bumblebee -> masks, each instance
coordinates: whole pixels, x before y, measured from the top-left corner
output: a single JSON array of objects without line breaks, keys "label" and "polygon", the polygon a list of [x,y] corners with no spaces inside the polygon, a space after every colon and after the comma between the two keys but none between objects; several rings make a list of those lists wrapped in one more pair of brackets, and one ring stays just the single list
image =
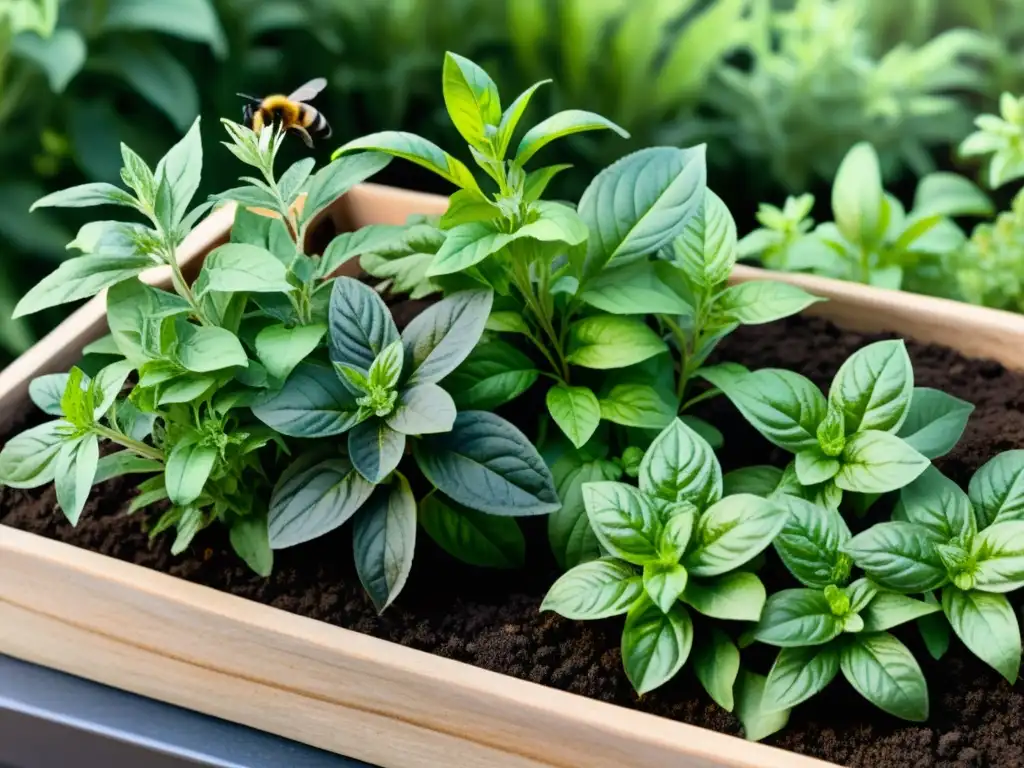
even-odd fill
[{"label": "bumblebee", "polygon": [[244,94],[236,94],[250,101],[243,108],[243,120],[245,125],[258,134],[264,126],[273,125],[298,133],[308,147],[313,148],[312,136],[325,139],[331,136],[331,127],[322,113],[305,102],[311,100],[328,84],[325,78],[315,78],[288,95],[272,95],[262,98],[258,98]]}]

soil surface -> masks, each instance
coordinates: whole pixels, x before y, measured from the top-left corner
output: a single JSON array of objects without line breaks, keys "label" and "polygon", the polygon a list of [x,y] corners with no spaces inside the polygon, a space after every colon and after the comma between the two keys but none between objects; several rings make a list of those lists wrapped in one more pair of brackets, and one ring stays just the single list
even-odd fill
[{"label": "soil surface", "polygon": [[[171,557],[167,535],[149,542],[140,516],[125,517],[124,508],[134,493],[132,479],[117,479],[96,490],[75,530],[57,512],[52,488],[28,491],[0,488],[0,522],[155,569],[286,610],[523,679],[732,734],[739,734],[738,720],[711,702],[688,669],[667,685],[638,701],[622,670],[619,648],[620,619],[583,623],[537,612],[544,592],[558,575],[547,547],[544,521],[524,521],[528,542],[528,568],[519,572],[485,571],[457,564],[421,533],[411,578],[401,597],[379,618],[353,572],[349,527],[309,544],[276,553],[274,576],[266,580],[254,576],[234,556],[221,529],[205,530],[186,557]],[[931,716],[927,724],[908,724],[872,708],[840,678],[825,693],[793,711],[788,728],[767,743],[841,764],[866,768],[939,766],[949,768],[1024,766],[1024,685],[1010,686],[992,670],[969,654],[956,640],[942,664],[931,661],[913,628],[900,634],[923,666],[930,688]],[[1024,446],[1024,376],[1008,372],[996,363],[970,360],[941,347],[908,344],[918,385],[940,388],[977,405],[960,445],[936,464],[964,488],[972,472],[998,451]],[[820,320],[796,319],[740,330],[726,341],[715,357],[754,367],[785,367],[807,375],[824,388],[848,354],[881,337],[846,333]],[[721,428],[727,442],[721,458],[726,469],[757,463],[784,464],[786,457],[756,434],[724,399],[716,399],[697,412]],[[772,656],[753,653],[749,661],[763,673]],[[770,586],[777,574],[765,574]]]}]

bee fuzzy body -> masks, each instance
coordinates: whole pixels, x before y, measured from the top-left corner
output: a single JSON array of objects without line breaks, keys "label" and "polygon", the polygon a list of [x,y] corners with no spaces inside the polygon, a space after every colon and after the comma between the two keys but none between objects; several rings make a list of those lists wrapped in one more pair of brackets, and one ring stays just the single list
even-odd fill
[{"label": "bee fuzzy body", "polygon": [[248,127],[258,133],[266,126],[278,126],[283,130],[298,133],[309,148],[313,146],[312,137],[325,139],[331,137],[331,127],[321,111],[304,102],[315,96],[327,84],[323,78],[316,78],[289,95],[275,94],[259,99],[242,95],[251,101],[243,107],[243,120]]}]

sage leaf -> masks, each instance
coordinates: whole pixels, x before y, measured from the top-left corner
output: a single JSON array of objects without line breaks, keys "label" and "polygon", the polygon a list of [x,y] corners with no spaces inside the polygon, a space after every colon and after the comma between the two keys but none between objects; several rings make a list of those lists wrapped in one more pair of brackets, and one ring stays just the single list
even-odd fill
[{"label": "sage leaf", "polygon": [[799,287],[776,281],[766,280],[757,280],[730,286],[720,295],[714,307],[715,312],[745,325],[756,325],[775,321],[798,313],[810,305],[824,300],[805,291]]},{"label": "sage leaf", "polygon": [[88,434],[76,439],[67,441],[61,445],[54,461],[54,482],[58,505],[70,524],[76,525],[86,503],[97,470],[99,458],[99,447],[98,438],[93,434]]},{"label": "sage leaf", "polygon": [[678,410],[674,402],[666,402],[655,388],[645,384],[624,383],[613,386],[609,392],[599,400],[600,414],[602,419],[625,426],[649,429],[659,429],[670,423]]},{"label": "sage leaf", "polygon": [[974,540],[971,555],[976,564],[973,574],[975,581],[975,589],[986,592],[1004,593],[1016,590],[1024,585],[1024,519],[1004,522],[997,522],[980,532]]},{"label": "sage leaf", "polygon": [[488,290],[466,290],[451,294],[441,301],[434,304],[414,319],[406,328],[402,336],[406,357],[406,366],[412,372],[406,385],[436,383],[453,371],[470,355],[479,340],[490,313],[492,302],[492,293]]},{"label": "sage leaf", "polygon": [[572,620],[586,620],[606,618],[626,613],[644,592],[644,586],[639,575],[628,565],[613,558],[603,558],[575,566],[556,581],[549,590],[541,605],[540,611],[550,610]]},{"label": "sage leaf", "polygon": [[787,495],[780,495],[776,502],[789,511],[784,524],[774,541],[776,551],[791,574],[806,587],[823,589],[830,584],[843,583],[849,574],[850,566],[849,558],[841,553],[841,549],[851,538],[850,530],[837,510],[824,508],[802,499]]},{"label": "sage leaf", "polygon": [[1008,600],[1004,595],[962,590],[950,586],[942,590],[942,608],[954,631],[971,652],[998,672],[1012,685],[1017,681],[1021,662],[1021,638],[1017,618]]},{"label": "sage leaf", "polygon": [[[68,381],[69,373],[53,373],[36,377],[30,382],[28,390],[31,401],[45,413],[52,416],[62,416],[63,412],[60,403]],[[83,382],[87,386],[89,382],[88,377],[84,377]]]},{"label": "sage leaf", "polygon": [[342,525],[367,501],[374,489],[355,469],[349,460],[339,458],[316,461],[307,455],[298,459],[283,472],[273,490],[269,507],[268,524],[270,544],[273,549],[282,549],[306,542],[326,534]]},{"label": "sage leaf", "polygon": [[116,399],[120,394],[129,375],[135,367],[130,361],[122,360],[106,366],[98,372],[93,382],[94,392],[94,398],[99,401],[95,404],[93,416],[96,420],[104,417],[113,406]]},{"label": "sage leaf", "polygon": [[826,688],[838,674],[840,666],[840,651],[831,644],[823,646],[782,648],[768,675],[765,685],[762,704],[766,711],[772,712],[788,710],[806,701]]},{"label": "sage leaf", "polygon": [[970,499],[954,482],[941,474],[937,468],[930,466],[913,482],[901,490],[900,497],[903,513],[908,521],[921,525],[934,532],[938,539],[946,541],[957,539],[971,540],[978,530]]},{"label": "sage leaf", "polygon": [[549,389],[546,396],[546,405],[551,417],[576,448],[580,448],[587,443],[597,429],[601,416],[600,406],[596,395],[587,387],[558,384]]},{"label": "sage leaf", "polygon": [[622,263],[657,251],[681,234],[688,221],[698,212],[703,201],[706,184],[705,146],[688,149],[660,147],[644,149],[626,156],[600,172],[582,194],[577,210],[590,231],[583,271],[583,278],[593,278],[609,261]]},{"label": "sage leaf", "polygon": [[968,493],[976,514],[979,528],[984,528],[997,520],[1004,521],[1024,519],[1024,450],[1012,450],[1000,453],[982,466],[971,478]]},{"label": "sage leaf", "polygon": [[866,575],[882,587],[898,592],[911,594],[936,589],[946,583],[948,576],[935,548],[938,539],[925,527],[907,522],[891,522],[876,524],[850,539],[844,547],[844,551],[851,556],[858,567],[865,571]]},{"label": "sage leaf", "polygon": [[786,510],[772,501],[746,494],[726,497],[712,505],[699,519],[695,537],[699,545],[687,556],[686,564],[691,576],[700,577],[715,576],[737,568],[752,559],[769,545],[785,524],[787,516]]},{"label": "sage leaf", "polygon": [[395,408],[386,420],[389,428],[406,435],[418,435],[442,433],[450,431],[454,425],[457,413],[455,403],[447,392],[436,384],[420,384],[403,390],[399,395]]},{"label": "sage leaf", "polygon": [[353,366],[363,371],[368,371],[374,360],[387,347],[399,338],[398,331],[386,306],[378,294],[367,285],[353,278],[341,277],[334,281],[330,297],[328,322],[330,355],[332,361]]},{"label": "sage leaf", "polygon": [[929,459],[936,459],[948,453],[958,442],[974,409],[974,405],[935,389],[914,387],[910,406],[905,420],[897,433],[904,441]]},{"label": "sage leaf", "polygon": [[839,636],[843,630],[843,620],[833,614],[829,602],[820,590],[804,589],[787,589],[773,594],[768,598],[759,621],[753,631],[754,639],[767,644],[784,648],[822,645]]},{"label": "sage leaf", "polygon": [[759,741],[784,728],[788,721],[789,710],[770,711],[765,707],[764,692],[766,684],[766,677],[742,669],[737,677],[735,713],[743,726],[745,738],[750,741]]},{"label": "sage leaf", "polygon": [[893,434],[877,431],[862,431],[850,436],[841,456],[841,467],[835,478],[835,485],[844,490],[865,493],[884,493],[898,489],[916,479],[930,464],[929,460]]},{"label": "sage leaf", "polygon": [[900,594],[885,592],[879,592],[869,603],[867,607],[861,614],[864,621],[864,632],[884,631],[900,625],[940,611],[940,605],[914,599]]},{"label": "sage leaf", "polygon": [[422,472],[438,489],[458,503],[489,514],[516,516],[548,514],[556,510],[560,505],[550,472],[536,449],[522,433],[508,422],[495,414],[479,411],[468,411],[458,414],[451,432],[427,437],[414,443],[414,455]]},{"label": "sage leaf", "polygon": [[338,435],[355,426],[360,420],[359,411],[354,394],[332,371],[317,365],[302,362],[294,371],[279,391],[265,393],[251,405],[253,414],[266,425],[287,436],[312,438]]},{"label": "sage leaf", "polygon": [[528,130],[521,140],[516,152],[515,160],[522,167],[541,149],[555,139],[582,132],[609,128],[623,138],[629,138],[628,132],[606,118],[598,114],[581,110],[565,110],[552,115]]},{"label": "sage leaf", "polygon": [[388,486],[378,487],[355,516],[353,526],[353,549],[357,573],[361,583],[380,614],[395,600],[405,585],[412,567],[417,527],[417,511],[416,502],[408,482],[401,474],[396,474],[393,482]]},{"label": "sage leaf", "polygon": [[924,722],[928,718],[929,706],[927,686],[922,671],[911,653],[898,639],[887,633],[856,634],[841,650],[840,663],[843,674],[855,689],[870,702],[892,715],[916,722]]},{"label": "sage leaf", "polygon": [[165,480],[168,497],[174,505],[187,506],[200,497],[220,453],[216,446],[200,442],[198,437],[192,437],[181,441],[174,446],[167,459],[165,471]]},{"label": "sage leaf", "polygon": [[270,547],[267,521],[266,516],[251,514],[246,516],[236,518],[230,526],[229,537],[233,550],[254,572],[265,578],[269,576],[273,567],[273,553]]},{"label": "sage leaf", "polygon": [[369,482],[375,484],[380,483],[397,468],[405,450],[406,436],[392,429],[383,419],[371,418],[352,428],[348,433],[348,452],[350,460],[360,474]]},{"label": "sage leaf", "polygon": [[627,614],[622,636],[621,652],[626,673],[635,690],[641,695],[648,692],[670,680],[684,665],[692,646],[693,632],[692,622],[686,609],[679,603],[674,604],[666,614],[646,597],[633,605]]},{"label": "sage leaf", "polygon": [[857,351],[843,363],[833,380],[829,393],[829,401],[845,414],[847,434],[872,430],[895,433],[902,425],[909,413],[914,389],[912,365],[902,339],[873,343]]},{"label": "sage leaf", "polygon": [[742,621],[759,621],[766,599],[766,592],[763,584],[755,574],[744,572],[734,572],[717,577],[708,581],[692,580],[688,583],[682,600],[702,614],[711,618]]},{"label": "sage leaf", "polygon": [[667,344],[641,320],[635,318],[601,314],[583,318],[570,325],[568,362],[584,367],[602,370],[628,367],[669,350]]},{"label": "sage leaf", "polygon": [[456,559],[474,566],[498,568],[514,568],[522,566],[525,560],[525,540],[521,531],[514,519],[486,514],[469,509],[436,494],[431,494],[420,503],[418,518],[425,531],[439,546]]},{"label": "sage leaf", "polygon": [[25,489],[38,487],[54,481],[56,466],[56,459],[62,445],[74,428],[65,420],[54,420],[38,425],[9,439],[0,452],[0,484],[15,488]]},{"label": "sage leaf", "polygon": [[688,501],[701,510],[722,498],[723,483],[721,469],[709,444],[695,432],[676,418],[657,436],[644,455],[639,472],[639,486],[642,491],[670,501]]},{"label": "sage leaf", "polygon": [[554,463],[551,469],[561,506],[548,517],[548,536],[552,551],[560,567],[567,569],[602,556],[601,548],[596,535],[591,528],[584,504],[582,487],[585,483],[618,480],[622,473],[621,469],[612,462],[601,459],[581,462],[574,456],[567,454]]},{"label": "sage leaf", "polygon": [[289,327],[283,324],[275,324],[264,327],[257,335],[254,342],[257,356],[272,378],[282,381],[288,378],[295,368],[318,347],[326,332],[326,326],[322,324]]},{"label": "sage leaf", "polygon": [[539,372],[531,360],[510,344],[499,340],[493,340],[476,346],[458,368],[445,379],[445,388],[451,395],[458,409],[492,410],[514,399],[531,387],[539,376]]},{"label": "sage leaf", "polygon": [[75,186],[57,191],[47,195],[34,202],[30,207],[30,211],[43,207],[86,207],[111,204],[131,207],[135,204],[133,197],[125,191],[109,183],[95,182]]},{"label": "sage leaf", "polygon": [[734,706],[734,696],[733,691],[740,668],[740,653],[729,637],[718,628],[712,628],[707,638],[697,643],[693,650],[693,665],[696,676],[713,700],[726,711],[732,711]]},{"label": "sage leaf", "polygon": [[316,276],[321,279],[328,279],[341,267],[354,257],[367,253],[390,250],[402,247],[406,241],[408,229],[404,226],[381,224],[365,226],[355,231],[339,234],[328,244],[317,266]]},{"label": "sage leaf", "polygon": [[795,453],[818,446],[816,431],[826,412],[826,399],[814,383],[796,373],[779,369],[764,369],[739,375],[706,369],[699,374],[721,390],[737,408],[748,422],[773,444]]}]

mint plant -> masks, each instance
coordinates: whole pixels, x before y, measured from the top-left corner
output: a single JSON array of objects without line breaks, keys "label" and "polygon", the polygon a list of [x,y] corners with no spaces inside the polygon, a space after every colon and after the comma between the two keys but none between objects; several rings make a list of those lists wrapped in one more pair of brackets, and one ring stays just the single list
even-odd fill
[{"label": "mint plant", "polygon": [[788,492],[836,510],[846,492],[867,495],[867,501],[911,483],[929,466],[929,460],[945,454],[958,442],[973,406],[934,389],[914,387],[912,366],[903,341],[881,341],[862,348],[843,363],[832,382],[827,399],[813,382],[794,372],[778,369],[764,369],[752,372],[732,364],[708,367],[699,374],[729,398],[750,424],[775,445],[794,454],[794,460],[781,475],[762,468],[734,480],[744,492],[753,488],[764,494]]},{"label": "mint plant", "polygon": [[[970,482],[967,494],[933,467],[901,492],[901,501],[891,522],[878,524],[850,539],[843,549],[878,586],[903,594],[939,593],[938,600],[949,625],[968,649],[1013,684],[1018,678],[1021,659],[1021,637],[1016,613],[1005,595],[1024,586],[1024,499],[1017,483],[1024,471],[1024,451],[1010,451],[999,454],[979,469]],[[948,627],[930,622],[921,626],[930,651],[939,657],[948,643]]]},{"label": "mint plant", "polygon": [[939,606],[880,589],[868,578],[853,578],[851,558],[842,551],[852,537],[839,512],[787,495],[777,500],[790,511],[785,523],[773,546],[790,573],[802,584],[801,588],[783,590],[769,596],[758,624],[749,632],[752,639],[781,649],[766,679],[761,706],[767,712],[788,710],[813,697],[831,683],[840,672],[861,695],[886,712],[912,721],[924,721],[928,713],[927,685],[921,670],[909,649],[887,630],[939,611]]},{"label": "mint plant", "polygon": [[[756,575],[740,568],[769,546],[786,521],[787,511],[772,501],[746,494],[722,498],[722,472],[709,444],[677,418],[661,432],[644,455],[639,468],[639,488],[615,481],[584,482],[581,493],[590,525],[608,556],[574,566],[551,587],[541,607],[571,619],[597,619],[626,614],[621,650],[626,673],[638,693],[646,693],[670,680],[686,664],[695,640],[690,609],[715,620],[756,621],[761,615],[766,590]],[[737,664],[728,664],[729,674],[718,668],[720,658],[739,655],[727,634],[717,630],[700,639],[695,656],[696,672],[703,685],[720,704],[731,710]]]}]

